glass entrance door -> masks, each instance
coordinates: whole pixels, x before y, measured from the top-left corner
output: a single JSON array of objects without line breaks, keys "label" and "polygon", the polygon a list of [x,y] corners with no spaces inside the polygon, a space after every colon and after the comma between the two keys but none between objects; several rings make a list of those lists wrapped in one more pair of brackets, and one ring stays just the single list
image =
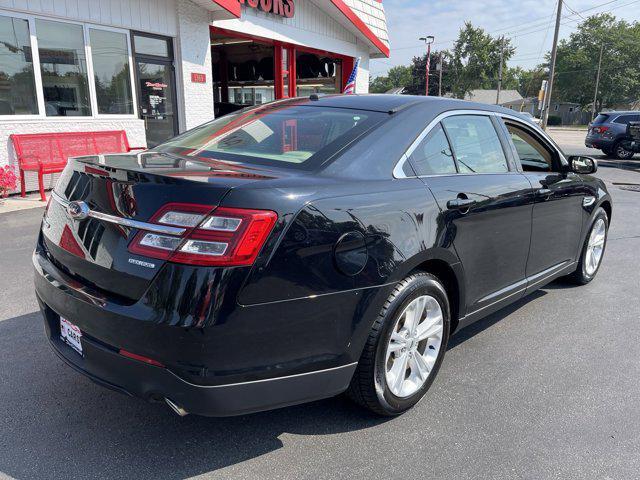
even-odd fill
[{"label": "glass entrance door", "polygon": [[171,65],[137,61],[138,79],[138,89],[140,97],[139,109],[141,117],[145,122],[145,126],[148,146],[151,148],[176,135],[176,127],[173,73]]},{"label": "glass entrance door", "polygon": [[148,147],[151,148],[178,134],[176,106],[175,79],[171,38],[144,35],[135,33],[133,37],[138,88],[139,116],[144,120]]}]

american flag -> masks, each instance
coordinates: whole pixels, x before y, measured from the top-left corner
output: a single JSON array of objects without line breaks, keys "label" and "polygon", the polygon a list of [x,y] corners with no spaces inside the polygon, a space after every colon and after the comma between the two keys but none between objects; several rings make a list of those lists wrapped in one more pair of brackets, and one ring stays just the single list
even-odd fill
[{"label": "american flag", "polygon": [[354,67],[349,77],[346,85],[343,92],[346,95],[355,93],[356,80],[360,61],[360,57],[358,57],[355,62]]}]

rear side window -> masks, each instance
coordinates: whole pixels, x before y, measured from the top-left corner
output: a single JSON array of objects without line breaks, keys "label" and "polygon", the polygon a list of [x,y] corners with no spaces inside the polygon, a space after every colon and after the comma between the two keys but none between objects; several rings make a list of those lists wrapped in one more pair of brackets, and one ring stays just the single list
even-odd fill
[{"label": "rear side window", "polygon": [[599,114],[595,119],[593,123],[595,124],[599,124],[606,123],[609,119],[609,115],[603,114]]},{"label": "rear side window", "polygon": [[507,159],[494,126],[490,118],[486,116],[474,115],[461,115],[445,118],[442,123],[451,142],[460,173],[504,173],[509,171]]},{"label": "rear side window", "polygon": [[310,169],[323,163],[361,135],[384,120],[388,115],[377,112],[321,107],[312,107],[296,104],[278,105],[274,104],[251,109],[228,115],[196,128],[157,147],[152,150],[180,156],[184,158],[203,161],[219,159],[249,164],[267,165],[287,168]]},{"label": "rear side window", "polygon": [[418,175],[451,174],[457,172],[451,148],[442,127],[439,123],[420,143],[410,156],[410,160]]},{"label": "rear side window", "polygon": [[638,121],[638,116],[634,115],[621,115],[614,120],[614,123],[622,124],[627,125],[631,122],[634,121]]}]

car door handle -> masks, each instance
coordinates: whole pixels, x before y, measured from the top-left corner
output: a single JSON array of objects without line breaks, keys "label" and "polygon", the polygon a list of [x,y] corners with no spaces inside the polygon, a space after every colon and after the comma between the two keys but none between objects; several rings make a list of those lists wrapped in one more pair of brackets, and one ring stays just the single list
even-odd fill
[{"label": "car door handle", "polygon": [[447,201],[447,208],[450,210],[463,210],[468,209],[476,204],[476,200],[463,198],[459,198],[452,200]]},{"label": "car door handle", "polygon": [[549,198],[553,193],[553,191],[547,188],[542,188],[538,190],[537,189],[536,195],[539,197]]}]

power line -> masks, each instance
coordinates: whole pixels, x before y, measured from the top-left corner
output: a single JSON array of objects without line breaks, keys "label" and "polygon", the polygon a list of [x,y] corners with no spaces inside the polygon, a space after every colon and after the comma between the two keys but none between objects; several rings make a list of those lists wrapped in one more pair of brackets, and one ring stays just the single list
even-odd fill
[{"label": "power line", "polygon": [[[525,32],[529,29],[536,29],[527,33],[518,32],[518,35],[513,35],[514,38],[538,32],[545,31],[548,27],[539,28],[548,23],[553,16],[538,17],[537,19],[486,32],[488,34],[493,34],[505,31],[509,33],[520,27],[530,24],[534,24],[524,28]],[[562,20],[569,22],[578,22],[578,20],[571,18],[581,14],[587,12],[624,0],[610,0],[599,5],[571,13],[571,14],[562,16]],[[596,13],[601,14],[607,13],[613,10],[633,4],[640,0],[636,0],[632,2],[622,5],[618,5],[606,10]],[[451,44],[455,42],[458,38],[434,42],[434,46]],[[420,45],[407,46],[392,48],[391,51],[396,51],[420,48]],[[568,25],[563,23],[564,27]]]},{"label": "power line", "polygon": [[579,16],[582,20],[586,21],[587,19],[574,9],[565,1],[564,3],[567,9],[574,13],[574,14]]}]

